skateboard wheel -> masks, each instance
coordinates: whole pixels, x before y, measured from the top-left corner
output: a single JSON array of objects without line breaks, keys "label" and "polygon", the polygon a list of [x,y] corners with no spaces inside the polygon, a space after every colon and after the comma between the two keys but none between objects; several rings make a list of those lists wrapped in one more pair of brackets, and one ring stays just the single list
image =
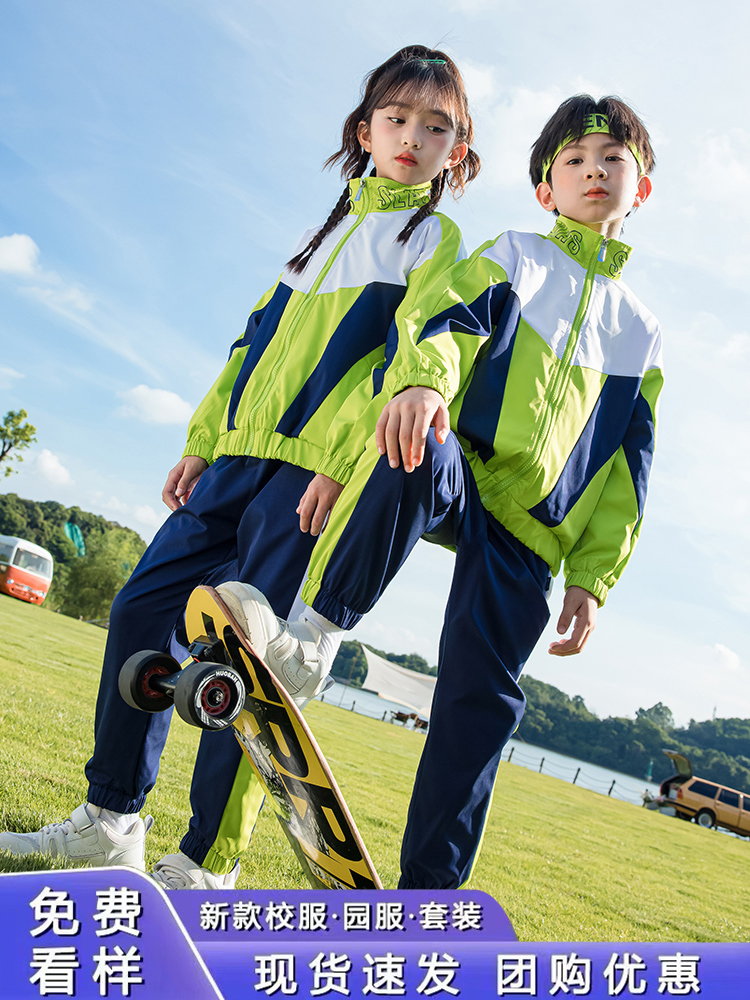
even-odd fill
[{"label": "skateboard wheel", "polygon": [[204,662],[194,662],[184,669],[177,680],[174,693],[174,701],[177,712],[185,722],[203,729],[220,730],[231,725],[243,709],[245,698],[245,688],[241,677],[234,669],[220,664]]},{"label": "skateboard wheel", "polygon": [[121,696],[130,707],[147,712],[162,712],[173,706],[172,698],[151,686],[151,679],[158,676],[169,676],[180,671],[180,663],[167,653],[151,650],[145,650],[133,654],[125,663],[119,672],[118,683]]}]

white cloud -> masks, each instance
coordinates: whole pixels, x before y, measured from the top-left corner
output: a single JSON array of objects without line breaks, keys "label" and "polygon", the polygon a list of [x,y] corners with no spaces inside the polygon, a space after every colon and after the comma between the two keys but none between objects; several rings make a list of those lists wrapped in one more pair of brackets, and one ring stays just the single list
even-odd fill
[{"label": "white cloud", "polygon": [[[56,311],[63,311],[68,308],[84,312],[89,311],[94,303],[93,296],[76,286],[71,285],[58,287],[43,287],[31,286],[23,289],[24,293],[30,295]],[[57,276],[51,273],[46,275],[52,282]]]},{"label": "white cloud", "polygon": [[193,407],[174,392],[161,389],[154,389],[142,384],[117,394],[125,402],[119,411],[120,415],[136,419],[145,423],[162,424],[186,424],[193,413]]},{"label": "white cloud", "polygon": [[699,193],[702,200],[725,203],[731,206],[733,211],[748,215],[748,206],[745,200],[737,197],[738,191],[746,190],[750,184],[750,168],[748,164],[750,157],[750,133],[740,128],[734,128],[722,134],[710,133],[705,134],[695,148],[698,152],[694,168],[688,174]]},{"label": "white cloud", "polygon": [[102,500],[102,494],[97,493],[93,495],[99,507],[113,514],[123,521],[135,521],[140,525],[153,529],[158,529],[168,515],[166,508],[163,513],[158,513],[148,504],[130,504],[113,495],[106,500]]},{"label": "white cloud", "polygon": [[36,467],[42,476],[51,483],[58,485],[70,485],[74,482],[69,472],[55,455],[49,449],[42,449],[36,459]]},{"label": "white cloud", "polygon": [[470,96],[471,110],[478,108],[491,103],[491,99],[495,97],[497,88],[496,80],[497,72],[495,66],[476,63],[464,60],[461,69],[467,92]]},{"label": "white cloud", "polygon": [[161,513],[156,511],[149,505],[135,505],[133,508],[133,514],[137,521],[146,526],[157,529],[162,525],[169,513],[162,508]]},{"label": "white cloud", "polygon": [[9,389],[16,380],[24,378],[24,374],[20,373],[13,369],[8,367],[0,366],[0,388]]},{"label": "white cloud", "polygon": [[39,254],[39,248],[31,237],[25,234],[14,234],[9,236],[0,237],[0,272],[25,276],[31,276],[37,274],[37,262]]},{"label": "white cloud", "polygon": [[741,668],[741,662],[739,656],[733,651],[721,643],[715,643],[713,648],[718,666],[730,672],[738,672]]}]

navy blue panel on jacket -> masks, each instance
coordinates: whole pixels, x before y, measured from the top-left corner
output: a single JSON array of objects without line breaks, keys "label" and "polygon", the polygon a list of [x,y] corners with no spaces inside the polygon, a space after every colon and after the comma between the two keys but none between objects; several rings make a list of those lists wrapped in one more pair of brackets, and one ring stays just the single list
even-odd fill
[{"label": "navy blue panel on jacket", "polygon": [[655,437],[654,417],[649,404],[640,392],[635,403],[632,419],[623,443],[623,448],[633,480],[638,506],[639,517],[642,517],[646,500],[647,488],[653,456]]},{"label": "navy blue panel on jacket", "polygon": [[236,411],[248,380],[259,360],[277,331],[280,319],[292,294],[292,288],[280,282],[277,286],[271,298],[262,309],[253,312],[249,318],[245,333],[241,339],[232,346],[230,357],[234,351],[248,345],[248,349],[232,391],[229,404],[227,429],[232,430],[235,426]]},{"label": "navy blue panel on jacket", "polygon": [[[500,416],[507,378],[521,312],[520,301],[508,282],[490,287],[482,297],[487,299],[487,303],[481,303],[488,314],[488,319],[495,327],[492,337],[482,351],[461,406],[457,426],[458,433],[469,441],[473,449],[484,463],[494,455],[494,441]],[[470,307],[476,310],[480,299]]]},{"label": "navy blue panel on jacket", "polygon": [[641,379],[635,376],[611,376],[607,377],[596,404],[582,433],[573,449],[557,482],[545,499],[529,510],[530,514],[548,527],[558,526],[578,500],[598,472],[613,456],[625,438],[639,392]]},{"label": "navy blue panel on jacket", "polygon": [[276,431],[289,437],[297,437],[322,403],[354,366],[373,351],[383,346],[383,332],[404,296],[406,286],[380,282],[373,282],[365,288],[341,320],[330,339],[320,360],[276,427]]}]

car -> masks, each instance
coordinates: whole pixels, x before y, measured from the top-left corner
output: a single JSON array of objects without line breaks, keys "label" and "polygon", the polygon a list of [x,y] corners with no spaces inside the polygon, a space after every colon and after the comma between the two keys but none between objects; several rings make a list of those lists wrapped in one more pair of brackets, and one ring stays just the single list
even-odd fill
[{"label": "car", "polygon": [[685,755],[672,750],[663,750],[665,754],[674,762],[677,773],[661,783],[659,795],[649,804],[654,808],[674,810],[675,815],[686,820],[692,820],[704,828],[720,827],[745,837],[750,836],[750,795],[738,790],[693,775],[691,763]]}]

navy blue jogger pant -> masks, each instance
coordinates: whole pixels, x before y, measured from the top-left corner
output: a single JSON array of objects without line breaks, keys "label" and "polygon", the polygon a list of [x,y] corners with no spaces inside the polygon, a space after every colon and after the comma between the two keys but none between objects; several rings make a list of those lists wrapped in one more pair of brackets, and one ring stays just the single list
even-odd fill
[{"label": "navy blue jogger pant", "polygon": [[314,551],[303,600],[340,627],[350,628],[371,608],[421,536],[456,547],[455,569],[440,644],[438,674],[428,732],[411,800],[401,856],[401,888],[458,888],[468,880],[481,841],[501,752],[522,717],[525,701],[517,678],[549,618],[546,596],[550,575],[548,564],[515,538],[482,506],[472,473],[453,433],[443,445],[437,444],[431,431],[424,462],[410,474],[394,468],[370,446],[363,456]]},{"label": "navy blue jogger pant", "polygon": [[[279,615],[286,617],[305,573],[315,538],[301,531],[295,509],[314,473],[282,462],[242,457],[221,457],[203,473],[187,504],[170,514],[113,604],[96,709],[94,752],[85,769],[89,783],[88,802],[126,814],[141,811],[147,794],[154,786],[172,712],[149,714],[128,707],[119,695],[117,678],[122,665],[131,654],[142,649],[168,650],[171,631],[180,619],[190,593],[197,585],[233,579],[249,582],[261,589]],[[192,820],[180,848],[197,863],[203,865],[213,848],[243,757],[232,727],[223,731],[202,733],[191,788]],[[209,857],[213,871],[231,870],[235,857]],[[250,833],[262,796],[250,818]],[[244,837],[235,834],[229,842],[238,844]]]}]

